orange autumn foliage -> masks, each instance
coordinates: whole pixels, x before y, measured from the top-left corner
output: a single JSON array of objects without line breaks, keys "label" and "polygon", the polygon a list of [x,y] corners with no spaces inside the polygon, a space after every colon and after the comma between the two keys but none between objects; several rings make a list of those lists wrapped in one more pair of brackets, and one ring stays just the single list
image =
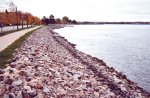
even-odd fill
[{"label": "orange autumn foliage", "polygon": [[7,25],[16,25],[18,22],[19,25],[23,24],[27,24],[28,22],[28,25],[36,25],[41,24],[41,21],[38,17],[34,16],[30,13],[25,13],[18,11],[20,12],[15,13],[17,12],[0,12],[0,24]]}]

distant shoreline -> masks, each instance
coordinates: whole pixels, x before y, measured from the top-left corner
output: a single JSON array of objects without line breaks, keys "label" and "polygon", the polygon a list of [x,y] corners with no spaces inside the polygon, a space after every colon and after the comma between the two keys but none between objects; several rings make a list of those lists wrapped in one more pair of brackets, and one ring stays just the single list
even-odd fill
[{"label": "distant shoreline", "polygon": [[150,23],[150,22],[92,22],[86,21],[84,22],[79,22],[79,24],[97,24],[95,25],[100,24],[133,24],[136,25],[134,24],[138,25],[145,24],[149,25]]}]

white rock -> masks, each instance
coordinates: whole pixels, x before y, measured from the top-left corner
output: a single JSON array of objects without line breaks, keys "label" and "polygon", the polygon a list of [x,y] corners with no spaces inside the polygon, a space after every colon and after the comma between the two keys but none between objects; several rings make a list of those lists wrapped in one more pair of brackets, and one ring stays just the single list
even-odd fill
[{"label": "white rock", "polygon": [[24,89],[28,91],[29,90],[31,90],[31,87],[29,86],[24,86]]},{"label": "white rock", "polygon": [[100,97],[99,92],[94,92],[94,94],[95,98],[99,98]]},{"label": "white rock", "polygon": [[125,86],[120,86],[120,89],[123,91],[127,91],[127,88],[123,87]]},{"label": "white rock", "polygon": [[30,59],[26,57],[25,56],[24,61],[28,61]]},{"label": "white rock", "polygon": [[61,76],[59,72],[57,71],[55,71],[55,77],[58,78]]},{"label": "white rock", "polygon": [[11,68],[9,65],[7,68],[3,69],[3,71],[8,72]]},{"label": "white rock", "polygon": [[27,93],[32,97],[33,97],[37,96],[37,92],[34,88],[33,90],[28,90]]},{"label": "white rock", "polygon": [[76,74],[83,75],[83,71],[77,71]]},{"label": "white rock", "polygon": [[50,91],[47,85],[45,85],[43,89],[44,94],[45,93],[49,93]]},{"label": "white rock", "polygon": [[82,82],[86,83],[90,83],[92,81],[88,80],[82,80]]},{"label": "white rock", "polygon": [[18,81],[14,81],[12,84],[13,86],[17,86],[22,84],[24,82],[21,80],[16,80]]},{"label": "white rock", "polygon": [[122,80],[117,78],[116,76],[113,76],[113,78],[116,84],[117,83],[122,82]]},{"label": "white rock", "polygon": [[75,74],[73,77],[75,81],[78,81],[81,76],[80,74]]},{"label": "white rock", "polygon": [[67,92],[62,88],[58,87],[57,90],[57,95],[65,95]]},{"label": "white rock", "polygon": [[87,91],[88,89],[85,85],[81,85],[83,86],[79,86],[84,90]]}]

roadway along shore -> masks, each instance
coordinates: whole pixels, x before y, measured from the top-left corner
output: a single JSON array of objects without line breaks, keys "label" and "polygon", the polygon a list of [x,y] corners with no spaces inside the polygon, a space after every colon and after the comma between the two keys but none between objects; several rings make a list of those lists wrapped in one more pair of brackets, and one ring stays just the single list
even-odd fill
[{"label": "roadway along shore", "polygon": [[10,64],[8,64],[6,68],[0,71],[0,98],[149,98],[150,94],[139,87],[133,82],[127,79],[126,76],[121,73],[116,72],[114,68],[109,68],[103,61],[91,56],[77,50],[76,50],[74,45],[70,43],[63,37],[62,37],[57,33],[52,30],[59,27],[44,26],[44,27],[36,31],[29,36],[19,49],[16,49],[11,60]]},{"label": "roadway along shore", "polygon": [[28,32],[38,28],[41,26],[37,26],[32,28],[31,28],[19,31],[9,34],[8,34],[4,36],[0,37],[0,51],[4,50],[6,48],[10,45],[16,40]]}]

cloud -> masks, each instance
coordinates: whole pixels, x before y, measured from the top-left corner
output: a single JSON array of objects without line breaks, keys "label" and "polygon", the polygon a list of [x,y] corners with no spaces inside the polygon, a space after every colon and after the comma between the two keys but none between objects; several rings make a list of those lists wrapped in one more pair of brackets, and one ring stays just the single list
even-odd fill
[{"label": "cloud", "polygon": [[148,0],[15,0],[17,3],[19,9],[21,10],[30,12],[42,18],[44,16],[48,16],[51,14],[52,14],[56,17],[60,17],[67,16],[74,19],[80,20],[101,21],[112,21],[129,20],[129,21],[141,19],[139,20],[146,20],[146,21],[150,20],[150,17],[148,20],[147,16],[148,18],[150,14],[150,1]]}]

